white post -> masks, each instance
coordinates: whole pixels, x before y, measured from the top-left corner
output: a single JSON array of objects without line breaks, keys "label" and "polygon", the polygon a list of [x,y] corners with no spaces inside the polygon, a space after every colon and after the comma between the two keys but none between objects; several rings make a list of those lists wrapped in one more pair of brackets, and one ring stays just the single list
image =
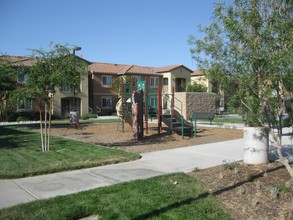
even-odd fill
[{"label": "white post", "polygon": [[268,129],[264,127],[248,127],[244,129],[244,158],[243,156],[244,163],[249,164],[263,164],[268,163],[268,152],[269,146]]}]

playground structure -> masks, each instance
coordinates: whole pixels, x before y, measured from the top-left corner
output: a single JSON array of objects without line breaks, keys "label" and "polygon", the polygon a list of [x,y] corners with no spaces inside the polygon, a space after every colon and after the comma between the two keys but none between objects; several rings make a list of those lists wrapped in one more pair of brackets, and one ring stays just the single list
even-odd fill
[{"label": "playground structure", "polygon": [[191,123],[185,120],[182,115],[182,104],[178,99],[179,107],[174,105],[175,100],[174,87],[171,94],[162,94],[161,86],[156,89],[148,87],[148,83],[145,81],[137,81],[133,78],[130,84],[126,83],[121,77],[121,97],[116,106],[117,115],[122,119],[117,125],[117,130],[124,132],[124,122],[128,123],[131,125],[133,133],[133,139],[138,141],[142,139],[145,133],[148,134],[148,122],[149,116],[152,117],[156,116],[158,120],[158,134],[162,133],[162,123],[166,124],[170,131],[181,134],[183,140],[185,135],[196,135],[196,122]]}]

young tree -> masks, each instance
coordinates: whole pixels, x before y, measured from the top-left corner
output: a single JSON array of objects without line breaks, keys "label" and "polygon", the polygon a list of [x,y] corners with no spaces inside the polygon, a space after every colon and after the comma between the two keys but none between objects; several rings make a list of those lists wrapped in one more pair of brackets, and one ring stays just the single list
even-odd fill
[{"label": "young tree", "polygon": [[[51,117],[52,110],[53,106],[52,107],[53,102],[52,101],[54,93],[56,88],[61,86],[63,82],[65,82],[72,87],[73,85],[77,85],[80,81],[83,75],[87,73],[87,68],[84,63],[71,54],[71,49],[66,45],[54,44],[50,43],[50,50],[46,51],[42,49],[36,49],[32,50],[32,57],[35,61],[34,65],[30,69],[30,73],[28,82],[26,88],[30,95],[30,98],[38,101],[39,105],[40,121],[41,134],[42,146],[42,151],[49,151],[50,141]],[[47,115],[49,116],[49,120],[47,119]],[[44,124],[43,121],[43,114],[44,116]]]},{"label": "young tree", "polygon": [[[267,123],[274,138],[278,145],[278,155],[280,160],[286,167],[293,178],[293,171],[281,153],[282,141],[282,120],[285,113],[285,101],[292,97],[293,89],[292,65],[293,61],[293,43],[292,39],[293,31],[293,6],[292,1],[286,0],[234,0],[234,5],[229,5],[222,3],[215,4],[213,22],[208,26],[199,28],[205,34],[204,38],[198,39],[192,35],[188,41],[193,47],[191,50],[193,57],[198,63],[200,69],[205,69],[213,80],[219,83],[221,88],[234,100],[235,104],[241,107],[241,112],[247,117],[247,123],[251,126],[265,126]],[[279,134],[275,135],[272,128],[277,128]]]},{"label": "young tree", "polygon": [[15,81],[17,77],[17,74],[10,61],[6,59],[6,56],[1,56],[0,59],[0,121],[4,121],[5,119],[6,114],[8,106],[8,101],[11,95],[15,89],[16,87],[16,83]]}]

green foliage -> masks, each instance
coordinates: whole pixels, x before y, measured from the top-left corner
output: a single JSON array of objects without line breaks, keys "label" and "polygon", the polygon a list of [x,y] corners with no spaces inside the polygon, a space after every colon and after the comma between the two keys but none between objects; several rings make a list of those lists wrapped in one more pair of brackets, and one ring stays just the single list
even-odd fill
[{"label": "green foliage", "polygon": [[225,160],[223,161],[224,163],[223,168],[226,170],[234,170],[236,168],[237,164],[238,163],[234,161],[230,162]]},{"label": "green foliage", "polygon": [[283,182],[279,183],[275,186],[277,187],[279,192],[284,193],[288,192],[291,190],[286,186],[287,185]]},{"label": "green foliage", "polygon": [[18,122],[24,121],[28,121],[31,120],[27,117],[23,116],[18,116],[16,120]]},{"label": "green foliage", "polygon": [[132,83],[135,83],[136,78],[133,76],[125,75],[127,76],[120,76],[114,79],[113,81],[113,85],[118,96],[121,96],[122,92],[122,81],[123,79],[124,91],[124,95],[126,98],[130,98],[131,96],[131,89]]},{"label": "green foliage", "polygon": [[6,116],[6,121],[9,122],[21,121],[36,120],[38,119],[35,114],[34,112],[29,111],[19,112],[11,111],[7,111]]},{"label": "green foliage", "polygon": [[[24,90],[20,92],[18,97],[31,99],[39,102],[39,110],[42,112],[49,113],[49,120],[45,119],[45,124],[49,124],[45,128],[45,132],[43,133],[42,125],[40,125],[41,136],[45,136],[41,139],[42,143],[42,151],[49,151],[50,145],[50,132],[46,131],[51,124],[51,111],[47,110],[53,108],[50,99],[55,92],[56,88],[61,86],[65,82],[73,89],[74,103],[75,101],[75,94],[77,86],[80,82],[82,76],[88,73],[87,67],[84,61],[71,54],[72,49],[67,46],[69,45],[63,45],[50,43],[50,50],[46,51],[42,49],[33,49],[31,59],[35,62],[29,69],[29,77]],[[41,117],[40,120],[44,120]]]},{"label": "green foliage", "polygon": [[83,115],[82,115],[81,119],[86,120],[92,118],[97,118],[97,115],[96,114],[88,113]]},{"label": "green foliage", "polygon": [[186,86],[185,91],[188,92],[207,92],[207,87],[201,84],[194,82],[192,83],[188,83]]},{"label": "green foliage", "polygon": [[30,91],[34,94],[35,98],[43,101],[48,103],[49,99],[49,93],[55,93],[55,88],[61,86],[64,81],[71,87],[80,83],[81,77],[87,73],[87,67],[84,61],[76,57],[71,54],[71,49],[66,44],[64,45],[50,43],[50,50],[46,51],[42,49],[32,49],[32,57],[35,61],[34,65],[30,69],[30,74],[28,84]]},{"label": "green foliage", "polygon": [[78,219],[92,215],[98,215],[100,219],[205,219],[222,220],[233,219],[225,211],[221,204],[212,196],[208,193],[201,182],[192,177],[182,173],[156,177],[144,180],[138,180],[95,189],[75,194],[67,195],[44,200],[40,200],[0,210],[0,219]]},{"label": "green foliage", "polygon": [[288,187],[286,185],[284,182],[281,182],[276,184],[270,188],[271,197],[274,198],[278,197],[280,193],[286,193],[291,191],[292,190]]},{"label": "green foliage", "polygon": [[212,121],[218,124],[224,125],[222,124],[226,123],[238,123],[242,124],[244,123],[243,119],[237,118],[216,118]]},{"label": "green foliage", "polygon": [[8,112],[10,109],[14,104],[13,102],[9,102],[10,98],[14,92],[17,87],[17,84],[15,79],[17,78],[17,73],[15,69],[9,61],[10,60],[7,60],[5,56],[0,56],[0,121],[7,121],[8,119]]},{"label": "green foliage", "polygon": [[16,88],[16,83],[17,73],[15,69],[14,67],[13,69],[12,63],[7,60],[5,56],[0,56],[0,95],[1,101],[3,98],[7,98],[5,97]]},{"label": "green foliage", "polygon": [[281,124],[278,119],[284,115],[285,111],[284,102],[293,94],[293,71],[292,67],[293,57],[293,43],[292,39],[293,27],[293,4],[289,3],[291,1],[275,0],[270,1],[262,0],[235,0],[232,6],[224,3],[216,3],[214,10],[214,15],[212,23],[207,26],[200,26],[199,29],[204,35],[203,39],[198,39],[193,36],[190,37],[189,42],[193,47],[191,50],[193,57],[196,61],[199,68],[205,70],[209,77],[217,86],[219,90],[223,90],[230,99],[229,106],[237,108],[240,113],[244,115],[247,120],[247,124],[251,126],[261,126],[268,122],[269,126],[278,128],[281,133]]},{"label": "green foliage", "polygon": [[252,181],[254,177],[253,174],[252,174],[248,172],[245,174],[247,181]]}]

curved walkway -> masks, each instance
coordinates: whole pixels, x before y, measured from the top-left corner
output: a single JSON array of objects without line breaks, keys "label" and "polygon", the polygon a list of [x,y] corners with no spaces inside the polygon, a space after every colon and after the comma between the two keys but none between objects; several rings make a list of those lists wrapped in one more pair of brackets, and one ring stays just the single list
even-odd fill
[{"label": "curved walkway", "polygon": [[230,161],[237,161],[242,160],[243,148],[243,139],[238,139],[229,141],[206,144],[154,152],[147,153],[143,153],[140,160],[98,167],[38,176],[17,179],[5,180],[0,180],[0,209],[22,203],[33,201],[38,199],[42,199],[79,192],[95,188],[138,179],[143,179],[174,172],[189,172],[195,169],[202,169],[223,164],[223,160]]}]

